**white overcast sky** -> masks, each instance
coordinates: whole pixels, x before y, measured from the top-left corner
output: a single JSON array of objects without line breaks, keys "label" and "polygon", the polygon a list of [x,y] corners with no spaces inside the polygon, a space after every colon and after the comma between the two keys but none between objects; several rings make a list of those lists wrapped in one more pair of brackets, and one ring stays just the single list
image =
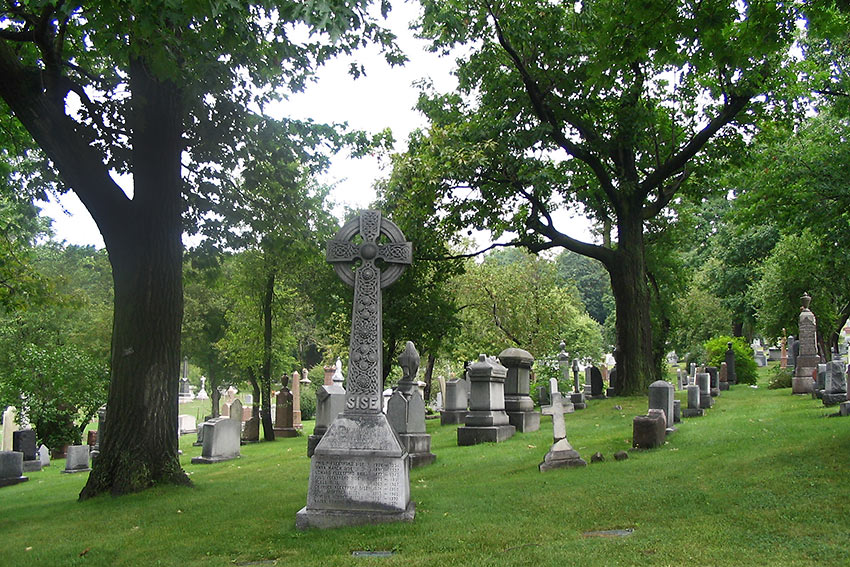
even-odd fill
[{"label": "white overcast sky", "polygon": [[[394,3],[387,24],[398,37],[398,44],[410,60],[402,67],[389,67],[376,48],[361,49],[355,58],[366,67],[366,75],[355,80],[348,73],[349,59],[343,58],[332,61],[319,71],[317,81],[276,107],[269,106],[265,110],[270,116],[312,120],[325,123],[347,123],[351,128],[376,133],[387,127],[391,128],[396,142],[396,151],[403,151],[410,131],[426,125],[424,117],[413,109],[419,95],[414,83],[428,78],[441,93],[452,89],[458,84],[452,73],[455,58],[441,57],[426,50],[427,43],[414,37],[409,25],[417,16],[420,4],[410,1]],[[377,158],[369,157],[357,159],[341,154],[334,157],[330,169],[321,181],[335,186],[330,198],[339,205],[335,211],[339,217],[343,204],[355,208],[367,207],[375,198],[373,183],[388,174]],[[58,203],[41,204],[45,213],[54,219],[53,227],[57,240],[71,244],[103,246],[103,241],[89,214],[73,193],[69,193]],[[585,221],[565,221],[575,228],[566,232],[583,239],[589,239]]]}]

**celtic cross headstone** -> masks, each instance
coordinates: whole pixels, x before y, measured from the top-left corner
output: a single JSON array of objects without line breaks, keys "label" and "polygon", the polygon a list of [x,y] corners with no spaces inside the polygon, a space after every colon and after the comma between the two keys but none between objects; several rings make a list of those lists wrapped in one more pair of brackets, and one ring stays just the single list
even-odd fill
[{"label": "celtic cross headstone", "polygon": [[410,499],[408,453],[382,411],[382,317],[381,290],[395,282],[412,260],[412,243],[406,242],[401,230],[375,210],[366,210],[343,226],[328,244],[326,257],[339,277],[354,290],[345,409],[332,422],[316,447],[312,458],[307,503],[296,515],[296,528],[305,529],[310,527],[327,528],[349,525],[412,520],[416,509]]}]

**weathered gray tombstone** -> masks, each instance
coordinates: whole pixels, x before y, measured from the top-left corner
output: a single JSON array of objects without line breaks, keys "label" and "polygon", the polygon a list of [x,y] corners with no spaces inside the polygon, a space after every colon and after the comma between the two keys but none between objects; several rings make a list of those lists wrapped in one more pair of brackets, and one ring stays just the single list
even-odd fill
[{"label": "weathered gray tombstone", "polygon": [[687,385],[687,395],[688,407],[682,410],[683,417],[687,418],[703,416],[705,411],[700,407],[701,403],[701,393],[698,385]]},{"label": "weathered gray tombstone", "polygon": [[42,467],[38,454],[36,446],[36,435],[34,430],[30,429],[24,429],[13,432],[13,451],[17,451],[23,453],[23,468],[24,472],[29,472],[40,471]]},{"label": "weathered gray tombstone", "polygon": [[345,410],[346,391],[342,385],[344,380],[341,361],[338,357],[335,366],[331,368],[330,374],[325,370],[325,384],[317,390],[316,396],[317,400],[315,425],[313,434],[308,437],[307,450],[308,457],[312,457],[316,447],[330,425],[337,416]]},{"label": "weathered gray tombstone", "polygon": [[799,353],[799,342],[794,335],[789,335],[788,340],[787,367],[792,368],[796,368],[796,358]]},{"label": "weathered gray tombstone", "polygon": [[39,447],[38,452],[39,460],[41,464],[42,468],[50,465],[50,453],[48,448],[43,444]]},{"label": "weathered gray tombstone", "polygon": [[520,432],[532,432],[540,429],[540,414],[534,411],[534,404],[529,394],[530,386],[530,374],[534,359],[532,355],[523,349],[509,348],[502,351],[498,357],[500,362],[507,370],[505,382],[504,398],[505,410],[512,425]]},{"label": "weathered gray tombstone", "polygon": [[710,375],[705,372],[698,372],[696,375],[696,381],[699,388],[700,400],[700,409],[710,409],[714,404],[714,400],[710,394]]},{"label": "weathered gray tombstone", "polygon": [[399,356],[398,362],[404,373],[387,405],[387,419],[398,435],[409,456],[411,468],[431,464],[436,460],[436,456],[431,452],[431,436],[425,432],[425,403],[417,385],[416,378],[421,360],[412,341],[407,341],[404,352]]},{"label": "weathered gray tombstone", "polygon": [[665,428],[667,435],[675,431],[673,411],[673,404],[675,395],[673,385],[666,381],[662,380],[658,380],[649,385],[649,409],[659,409],[663,411],[665,415]]},{"label": "weathered gray tombstone", "polygon": [[813,399],[818,399],[822,398],[824,391],[826,382],[827,366],[826,364],[818,364],[816,376],[811,394]]},{"label": "weathered gray tombstone", "polygon": [[[381,289],[395,282],[412,260],[412,243],[404,241],[404,235],[394,223],[382,218],[379,211],[367,210],[345,224],[328,244],[327,260],[333,264],[336,274],[347,284],[354,287],[354,295],[349,356],[349,370],[345,409],[330,425],[316,447],[312,457],[306,506],[296,514],[296,528],[300,530],[311,527],[326,528],[352,525],[414,520],[415,504],[410,500],[409,461],[407,452],[382,411],[382,312]],[[381,242],[382,234],[389,242]]]},{"label": "weathered gray tombstone", "polygon": [[618,383],[617,369],[615,365],[608,372],[609,386],[606,390],[607,397],[613,397],[617,395]]},{"label": "weathered gray tombstone", "polygon": [[188,414],[179,414],[178,417],[178,435],[181,435],[189,433],[197,433],[197,425],[195,416]]},{"label": "weathered gray tombstone", "polygon": [[711,366],[707,366],[704,371],[709,374],[710,378],[710,394],[712,397],[716,397],[720,395],[719,372],[717,367]]},{"label": "weathered gray tombstone", "polygon": [[28,477],[23,475],[23,453],[12,451],[0,451],[0,487],[16,484],[28,481]]},{"label": "weathered gray tombstone", "polygon": [[[575,370],[573,384],[573,390],[569,395],[569,399],[575,410],[581,410],[587,408],[586,404],[585,393],[580,388],[578,376],[578,364],[575,360]],[[558,356],[558,365],[561,372],[562,379],[569,384],[570,381],[570,374],[571,366],[569,358],[565,350],[566,345],[564,341],[560,341],[560,350]]]},{"label": "weathered gray tombstone", "polygon": [[466,386],[467,382],[464,380],[453,379],[446,382],[445,390],[446,394],[444,401],[444,409],[440,413],[441,425],[454,424],[464,423],[463,422],[468,411],[468,394]]},{"label": "weathered gray tombstone", "polygon": [[633,420],[633,447],[639,449],[649,449],[656,448],[664,444],[666,435],[666,417],[663,410],[652,409],[648,415],[640,416],[635,416]]},{"label": "weathered gray tombstone", "polygon": [[66,467],[61,473],[72,473],[87,472],[91,470],[90,465],[90,447],[87,445],[72,445],[67,448],[66,457]]},{"label": "weathered gray tombstone", "polygon": [[458,445],[465,446],[488,442],[502,442],[513,436],[516,430],[509,422],[504,403],[504,385],[507,369],[495,359],[489,359],[482,353],[477,362],[469,366],[468,375],[471,382],[470,403],[469,411],[465,418],[465,425],[457,429]]},{"label": "weathered gray tombstone", "polygon": [[594,365],[589,367],[589,381],[591,389],[590,395],[591,399],[606,399],[604,384],[602,374],[599,368]]},{"label": "weathered gray tombstone", "polygon": [[539,385],[537,388],[538,402],[541,407],[550,405],[551,403],[550,390],[547,386],[543,385]]},{"label": "weathered gray tombstone", "polygon": [[677,399],[674,399],[674,403],[673,414],[674,417],[673,422],[676,423],[681,423],[681,401]]},{"label": "weathered gray tombstone", "polygon": [[799,317],[799,352],[795,358],[795,371],[792,380],[792,394],[799,394],[811,393],[814,388],[813,374],[816,370],[820,360],[817,349],[817,323],[814,315],[809,308],[811,297],[805,292],[801,298],[802,307]]},{"label": "weathered gray tombstone", "polygon": [[827,368],[824,392],[822,398],[824,406],[831,406],[842,402],[847,401],[847,387],[844,363],[838,357],[838,353],[834,353],[832,362],[827,363]]},{"label": "weathered gray tombstone", "polygon": [[236,399],[229,405],[229,419],[236,421],[240,424],[240,432],[241,430],[241,425],[243,421],[244,414],[244,410],[243,405],[240,399]]},{"label": "weathered gray tombstone", "polygon": [[764,348],[760,346],[754,350],[754,359],[756,363],[757,367],[765,367],[767,364],[767,359],[763,349]]},{"label": "weathered gray tombstone", "polygon": [[676,388],[678,392],[684,389],[684,382],[683,377],[684,373],[682,369],[678,369],[676,370],[677,376],[677,384]]},{"label": "weathered gray tombstone", "polygon": [[587,464],[573,448],[567,439],[564,416],[564,409],[560,393],[556,391],[550,394],[552,402],[544,412],[545,415],[553,415],[553,444],[538,466],[540,473],[555,468],[587,466]]},{"label": "weathered gray tombstone", "polygon": [[215,418],[202,423],[204,429],[202,455],[191,459],[192,464],[211,464],[239,458],[240,454],[241,420],[230,418]]},{"label": "weathered gray tombstone", "polygon": [[241,443],[244,444],[259,443],[260,428],[261,420],[259,416],[253,416],[245,422],[244,425],[241,437]]},{"label": "weathered gray tombstone", "polygon": [[781,353],[779,347],[772,346],[768,348],[768,360],[772,362],[781,361]]}]

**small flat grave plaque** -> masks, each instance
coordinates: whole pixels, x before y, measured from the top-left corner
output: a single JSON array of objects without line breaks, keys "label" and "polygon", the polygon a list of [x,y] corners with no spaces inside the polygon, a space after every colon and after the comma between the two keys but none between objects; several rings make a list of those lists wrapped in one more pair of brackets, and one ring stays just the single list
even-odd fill
[{"label": "small flat grave plaque", "polygon": [[617,529],[611,530],[593,531],[585,532],[581,535],[584,537],[605,537],[609,538],[614,537],[626,537],[632,535],[633,531],[632,527],[627,529]]}]

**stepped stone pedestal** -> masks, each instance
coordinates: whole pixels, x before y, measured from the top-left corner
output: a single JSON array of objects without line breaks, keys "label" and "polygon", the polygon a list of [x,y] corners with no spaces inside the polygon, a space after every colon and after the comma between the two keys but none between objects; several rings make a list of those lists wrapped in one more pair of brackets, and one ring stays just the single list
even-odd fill
[{"label": "stepped stone pedestal", "polygon": [[499,355],[499,361],[507,370],[504,388],[504,406],[510,423],[520,432],[530,432],[537,431],[540,426],[540,414],[534,411],[534,404],[529,394],[530,388],[530,372],[534,360],[531,354],[522,349],[514,348],[509,348],[502,351]]},{"label": "stepped stone pedestal", "polygon": [[482,353],[477,362],[469,366],[468,373],[471,384],[470,409],[465,418],[465,425],[457,430],[458,445],[465,446],[488,442],[502,442],[513,436],[516,430],[515,426],[511,425],[505,411],[504,398],[504,385],[507,369],[494,359],[489,359]]}]

